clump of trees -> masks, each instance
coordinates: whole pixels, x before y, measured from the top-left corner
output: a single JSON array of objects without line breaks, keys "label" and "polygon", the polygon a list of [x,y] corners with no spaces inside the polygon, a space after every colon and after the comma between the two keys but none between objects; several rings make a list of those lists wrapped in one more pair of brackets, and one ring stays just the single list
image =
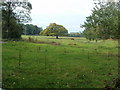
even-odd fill
[{"label": "clump of trees", "polygon": [[80,32],[71,32],[70,34],[69,32],[69,37],[82,37],[82,33]]},{"label": "clump of trees", "polygon": [[29,24],[28,24],[24,25],[24,27],[23,34],[26,35],[39,35],[39,33],[43,30],[42,27],[39,27],[35,25]]},{"label": "clump of trees", "polygon": [[13,39],[20,38],[23,32],[24,28],[23,29],[24,23],[26,23],[32,20],[30,16],[30,11],[32,8],[32,7],[31,3],[27,1],[25,2],[22,1],[24,0],[17,0],[17,2],[14,2],[14,0],[5,0],[2,2],[2,6],[1,4],[0,8],[2,12],[2,38],[9,39]]},{"label": "clump of trees", "polygon": [[120,10],[119,5],[120,5],[118,1],[118,3],[116,2],[117,3],[113,2],[104,3],[102,2],[97,2],[99,3],[95,3],[95,7],[93,8],[92,13],[90,16],[86,17],[86,20],[83,25],[80,26],[85,29],[83,32],[83,34],[87,39],[91,40],[95,40],[97,41],[99,39],[120,39],[120,36],[118,30],[119,32],[118,28],[120,27],[119,22],[120,22],[120,18],[117,16],[120,16]]},{"label": "clump of trees", "polygon": [[55,23],[51,23],[47,28],[40,32],[40,35],[51,36],[56,36],[56,39],[58,39],[58,36],[67,36],[68,34],[68,30],[64,27],[61,25],[59,25]]}]

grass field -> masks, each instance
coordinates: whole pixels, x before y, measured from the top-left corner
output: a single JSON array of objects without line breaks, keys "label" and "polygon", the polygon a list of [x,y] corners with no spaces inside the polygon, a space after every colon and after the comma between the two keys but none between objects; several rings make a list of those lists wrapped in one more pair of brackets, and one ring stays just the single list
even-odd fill
[{"label": "grass field", "polygon": [[[3,62],[2,60],[3,66],[3,88],[103,88],[107,82],[111,82],[113,78],[117,77],[118,65],[118,42],[113,40],[104,40],[106,41],[101,40],[97,42],[91,41],[91,42],[87,40],[84,38],[75,38],[72,41],[70,37],[60,37],[60,39],[55,39],[55,37],[35,36],[22,36],[22,38],[26,41],[10,41],[6,43],[3,43]],[[31,37],[29,41],[28,37]]]}]

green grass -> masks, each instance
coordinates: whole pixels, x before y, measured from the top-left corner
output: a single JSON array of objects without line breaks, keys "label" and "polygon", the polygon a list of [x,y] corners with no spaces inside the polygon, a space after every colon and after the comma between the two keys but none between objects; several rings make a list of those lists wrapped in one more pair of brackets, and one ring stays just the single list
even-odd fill
[{"label": "green grass", "polygon": [[[117,41],[109,40],[102,41],[102,40],[98,41],[97,43],[92,41],[90,42],[84,38],[73,38],[76,40],[71,40],[70,37],[60,37],[60,39],[55,39],[55,37],[35,36],[31,36],[29,37],[33,38],[40,43],[35,43],[24,41],[20,41],[16,42],[10,41],[8,43],[4,43],[3,46],[3,88],[102,88],[104,87],[106,82],[110,82],[113,78],[117,77],[118,61],[117,52],[118,54],[118,48],[115,47],[118,45]],[[25,39],[26,39],[30,36],[21,36]],[[58,44],[53,44],[55,43],[60,43]]]}]

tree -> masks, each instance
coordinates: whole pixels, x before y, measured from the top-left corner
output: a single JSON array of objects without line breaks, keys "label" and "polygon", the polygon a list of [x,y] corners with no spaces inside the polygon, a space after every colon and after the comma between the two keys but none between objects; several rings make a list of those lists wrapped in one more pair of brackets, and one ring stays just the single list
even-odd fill
[{"label": "tree", "polygon": [[68,35],[71,37],[82,37],[81,32],[72,32]]},{"label": "tree", "polygon": [[64,27],[61,25],[59,25],[55,23],[51,23],[47,28],[40,33],[40,35],[52,36],[56,36],[56,39],[58,39],[58,36],[67,36],[68,34],[68,30]]},{"label": "tree", "polygon": [[42,27],[39,27],[35,25],[30,24],[26,24],[25,26],[24,24],[24,29],[23,34],[26,35],[39,35],[39,33],[43,30]]},{"label": "tree", "polygon": [[17,1],[19,2],[15,2],[12,0],[4,0],[1,7],[0,7],[2,10],[2,24],[3,22],[2,27],[2,31],[3,35],[2,33],[3,38],[9,39],[16,38],[20,38],[23,31],[23,23],[29,22],[31,19],[29,14],[31,9],[32,9],[32,5],[28,2],[24,2],[20,0]]},{"label": "tree", "polygon": [[33,34],[34,35],[39,35],[39,33],[43,30],[42,27],[39,27],[35,25],[34,27]]},{"label": "tree", "polygon": [[112,39],[117,39],[119,38],[118,31],[118,23],[119,19],[118,16],[119,14],[118,7],[117,3],[111,2],[113,3],[108,2],[110,3],[105,3],[99,2],[99,4],[98,2],[94,8],[93,7],[92,14],[90,16],[86,17],[86,20],[83,25],[80,26],[85,29],[83,32],[85,37],[88,39],[92,40],[105,39],[114,38]]}]

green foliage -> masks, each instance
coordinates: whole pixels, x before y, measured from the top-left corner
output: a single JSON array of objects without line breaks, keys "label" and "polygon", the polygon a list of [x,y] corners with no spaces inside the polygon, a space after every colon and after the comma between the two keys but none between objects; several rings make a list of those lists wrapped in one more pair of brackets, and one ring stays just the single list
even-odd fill
[{"label": "green foliage", "polygon": [[[25,23],[30,21],[31,19],[29,14],[31,9],[32,9],[32,5],[28,2],[24,2],[20,0],[19,0],[16,2],[15,2],[11,0],[4,0],[1,6],[0,7],[2,10],[2,37],[6,39],[16,39],[21,37],[22,33],[24,28],[23,29],[23,24],[21,23]],[[20,8],[22,9],[19,9]]]},{"label": "green foliage", "polygon": [[82,37],[82,33],[76,32],[71,32],[69,35],[69,37]]},{"label": "green foliage", "polygon": [[51,23],[47,28],[40,33],[40,35],[51,36],[56,36],[57,40],[58,38],[58,36],[67,36],[68,34],[68,30],[61,25],[57,25],[56,23]]},{"label": "green foliage", "polygon": [[39,27],[35,25],[30,24],[26,24],[25,26],[24,24],[24,29],[23,34],[26,35],[39,35],[39,33],[43,30],[42,27]]},{"label": "green foliage", "polygon": [[100,2],[97,4],[96,5],[92,11],[92,15],[91,15],[87,17],[86,18],[86,22],[84,22],[84,24],[80,27],[83,27],[85,29],[83,33],[84,33],[84,35],[87,39],[94,40],[103,39],[107,39],[111,38],[113,39],[117,39],[119,38],[118,29],[118,20],[119,22],[118,14],[119,12],[117,3],[112,3],[114,2],[110,3],[111,2],[107,3],[102,3]]}]

